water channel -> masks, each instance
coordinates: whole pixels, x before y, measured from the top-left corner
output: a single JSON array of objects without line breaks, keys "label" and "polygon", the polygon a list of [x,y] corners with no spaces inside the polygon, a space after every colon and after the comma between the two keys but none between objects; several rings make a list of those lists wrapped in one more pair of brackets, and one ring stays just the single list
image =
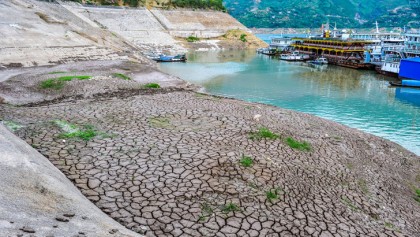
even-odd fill
[{"label": "water channel", "polygon": [[311,114],[347,125],[393,141],[413,152],[420,155],[420,89],[398,88],[389,87],[388,82],[394,79],[377,74],[373,71],[363,71],[328,65],[317,67],[301,62],[289,62],[281,61],[276,58],[257,54],[253,51],[215,51],[207,52],[192,53],[187,55],[188,63],[166,63],[158,64],[161,70],[193,83],[203,86],[207,93],[226,96],[253,102],[259,102]]}]

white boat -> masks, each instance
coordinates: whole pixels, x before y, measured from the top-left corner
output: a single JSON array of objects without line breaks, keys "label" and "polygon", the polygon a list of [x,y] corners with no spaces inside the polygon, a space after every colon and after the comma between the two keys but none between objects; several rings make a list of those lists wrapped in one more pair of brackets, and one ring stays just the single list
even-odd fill
[{"label": "white boat", "polygon": [[321,57],[314,60],[310,61],[307,61],[312,64],[317,64],[319,65],[328,64],[328,62],[327,58]]},{"label": "white boat", "polygon": [[297,51],[295,51],[290,54],[281,54],[280,57],[281,60],[292,61],[301,61],[308,60],[310,56],[301,54]]},{"label": "white boat", "polygon": [[292,38],[286,37],[274,37],[276,38],[272,38],[270,44],[270,48],[273,48],[278,50],[279,51],[283,51],[290,47],[293,42]]}]

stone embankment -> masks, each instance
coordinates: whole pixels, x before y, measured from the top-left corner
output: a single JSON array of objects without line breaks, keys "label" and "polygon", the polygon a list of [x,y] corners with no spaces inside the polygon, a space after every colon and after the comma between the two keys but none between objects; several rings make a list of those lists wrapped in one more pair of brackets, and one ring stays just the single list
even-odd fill
[{"label": "stone embankment", "polygon": [[[12,0],[1,2],[0,7],[0,56],[1,54],[0,68],[39,66],[90,60],[132,60],[147,64],[151,64],[143,55],[154,52],[178,53],[187,51],[187,48],[198,49],[209,49],[259,47],[266,44],[248,33],[245,27],[226,13],[207,11],[178,10],[174,11],[156,10],[150,10],[139,8],[105,7],[90,7],[70,2],[51,2],[31,0]],[[248,35],[248,39],[253,40],[252,44],[242,42],[238,44],[241,33],[233,39],[227,40],[228,45],[224,44],[225,39],[220,37],[231,30],[238,30]],[[206,39],[211,37],[211,41],[203,40],[198,43],[187,43],[185,38],[191,35]]]},{"label": "stone embankment", "polygon": [[[420,186],[420,158],[394,143],[317,117],[273,107],[195,93],[175,84],[163,89],[144,89],[141,82],[129,82],[139,85],[128,90],[115,90],[111,93],[103,93],[99,90],[92,96],[67,96],[70,90],[75,95],[81,95],[86,91],[84,85],[106,85],[111,88],[118,88],[121,84],[107,75],[117,72],[118,64],[103,72],[100,66],[83,72],[95,77],[106,77],[96,81],[77,81],[78,87],[68,83],[61,90],[35,89],[40,94],[54,93],[60,99],[38,103],[23,102],[19,107],[4,104],[0,106],[0,118],[20,137],[46,157],[72,181],[86,197],[104,212],[129,229],[150,236],[417,236],[420,231],[420,205],[415,199],[415,189]],[[0,84],[17,89],[32,80],[28,77],[17,75]],[[37,77],[44,78],[49,72],[45,69],[42,76],[39,71]],[[135,67],[124,70],[128,76]]]}]

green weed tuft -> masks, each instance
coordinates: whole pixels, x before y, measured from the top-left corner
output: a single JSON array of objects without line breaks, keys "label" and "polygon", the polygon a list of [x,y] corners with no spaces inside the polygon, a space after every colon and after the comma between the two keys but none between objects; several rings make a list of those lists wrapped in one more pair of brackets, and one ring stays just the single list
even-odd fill
[{"label": "green weed tuft", "polygon": [[146,88],[156,89],[160,88],[160,85],[156,83],[149,83],[144,86]]},{"label": "green weed tuft", "polygon": [[311,149],[311,148],[310,144],[304,141],[305,142],[300,142],[296,140],[291,137],[287,137],[289,138],[286,138],[286,142],[291,148],[303,151],[310,151]]},{"label": "green weed tuft", "polygon": [[253,140],[260,140],[265,138],[268,139],[274,139],[272,140],[279,138],[280,136],[272,132],[267,128],[263,127],[262,127],[256,132],[251,132],[249,138]]},{"label": "green weed tuft", "polygon": [[60,81],[55,79],[50,79],[43,81],[40,83],[40,87],[43,89],[53,89],[58,90],[63,88],[65,83],[64,81]]},{"label": "green weed tuft", "polygon": [[62,76],[64,77],[53,78],[45,80],[40,83],[40,87],[43,89],[53,89],[58,90],[63,88],[65,84],[66,81],[70,81],[74,79],[84,80],[89,79],[92,77],[90,76]]},{"label": "green weed tuft", "polygon": [[240,36],[240,40],[243,42],[247,42],[246,36],[248,35],[244,34],[241,34]]},{"label": "green weed tuft", "polygon": [[60,134],[59,138],[79,138],[83,140],[88,141],[92,139],[96,136],[97,136],[97,132],[94,129],[90,128],[85,128],[85,129],[77,131],[78,132],[68,133],[64,133]]},{"label": "green weed tuft", "polygon": [[48,73],[49,74],[62,74],[67,72],[64,71],[55,71]]},{"label": "green weed tuft", "polygon": [[342,203],[343,203],[353,211],[357,211],[360,209],[352,203],[348,198],[345,197],[341,199]]},{"label": "green weed tuft", "polygon": [[190,36],[186,38],[187,42],[196,42],[201,40],[197,37],[193,36]]},{"label": "green weed tuft", "polygon": [[230,204],[225,204],[227,205],[223,206],[222,211],[223,212],[227,214],[227,213],[232,212],[239,211],[240,209],[237,205],[233,203],[228,203]]},{"label": "green weed tuft", "polygon": [[14,132],[15,131],[16,131],[23,127],[23,126],[15,122],[11,121],[3,121],[3,124],[9,129]]},{"label": "green weed tuft", "polygon": [[420,189],[415,189],[416,196],[414,198],[416,201],[420,203]]},{"label": "green weed tuft", "polygon": [[242,157],[239,162],[243,167],[251,167],[253,164],[253,159],[251,157],[247,156],[242,156]]},{"label": "green weed tuft", "polygon": [[59,138],[76,138],[88,141],[99,135],[92,125],[85,125],[81,128],[80,128],[73,124],[71,124],[65,121],[57,120],[53,122],[55,124],[63,130],[64,132],[59,135]]},{"label": "green weed tuft", "polygon": [[268,191],[266,193],[266,198],[271,202],[276,199],[278,199],[278,190],[276,189]]},{"label": "green weed tuft", "polygon": [[65,76],[61,77],[55,78],[60,81],[70,81],[74,79],[82,80],[86,80],[91,78],[91,76]]},{"label": "green weed tuft", "polygon": [[114,73],[113,76],[124,80],[131,80],[131,78],[124,74],[120,73]]}]

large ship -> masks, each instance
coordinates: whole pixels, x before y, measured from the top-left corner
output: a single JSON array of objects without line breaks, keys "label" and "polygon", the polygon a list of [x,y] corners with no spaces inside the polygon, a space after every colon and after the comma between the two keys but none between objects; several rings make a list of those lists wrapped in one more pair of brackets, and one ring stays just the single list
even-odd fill
[{"label": "large ship", "polygon": [[308,54],[314,58],[323,57],[328,60],[329,64],[333,64],[345,67],[353,68],[358,69],[368,69],[373,68],[373,64],[365,63],[364,57],[365,47],[370,44],[372,44],[372,42],[361,40],[345,40],[337,38],[320,37],[321,38],[307,38],[293,39],[296,41],[293,45],[295,49],[300,51],[302,53]]}]

